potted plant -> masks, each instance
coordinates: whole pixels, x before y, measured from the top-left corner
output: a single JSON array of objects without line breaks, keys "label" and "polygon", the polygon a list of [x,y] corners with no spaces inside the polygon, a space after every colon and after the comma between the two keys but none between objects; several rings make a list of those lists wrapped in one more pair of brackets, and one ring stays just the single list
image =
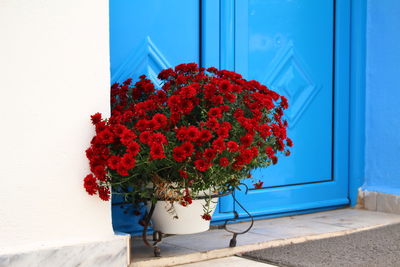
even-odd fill
[{"label": "potted plant", "polygon": [[[132,79],[111,85],[112,116],[104,119],[98,112],[90,117],[97,131],[86,153],[89,160],[91,173],[84,178],[84,187],[91,196],[97,194],[102,200],[109,200],[112,186],[112,194],[122,194],[125,200],[136,205],[156,204],[152,227],[161,232],[171,234],[207,231],[218,195],[238,187],[242,180],[251,177],[250,172],[253,168],[265,167],[278,162],[277,154],[290,155],[288,147],[292,146],[292,142],[286,135],[287,122],[282,119],[283,112],[288,106],[287,99],[254,80],[250,81],[243,79],[241,75],[232,71],[200,68],[195,63],[179,64],[173,69],[166,69],[160,72],[158,77],[162,82],[162,86],[159,90],[143,74],[138,82],[132,85]],[[255,187],[261,187],[262,183],[258,182]],[[192,229],[186,229],[191,226],[197,226]]]}]

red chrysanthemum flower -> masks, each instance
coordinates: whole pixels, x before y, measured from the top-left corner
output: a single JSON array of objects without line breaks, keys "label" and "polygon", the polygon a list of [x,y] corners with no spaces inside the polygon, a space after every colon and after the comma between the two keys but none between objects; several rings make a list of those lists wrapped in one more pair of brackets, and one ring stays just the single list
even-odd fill
[{"label": "red chrysanthemum flower", "polygon": [[197,127],[193,126],[189,126],[187,129],[186,136],[188,140],[193,141],[193,142],[197,140],[199,136],[199,131]]},{"label": "red chrysanthemum flower", "polygon": [[260,179],[258,182],[254,184],[254,187],[257,189],[262,189],[263,185],[263,183]]},{"label": "red chrysanthemum flower", "polygon": [[227,143],[228,151],[231,152],[237,152],[239,147],[237,143],[234,141],[228,141]]},{"label": "red chrysanthemum flower", "polygon": [[128,153],[126,153],[121,159],[120,163],[122,167],[128,170],[134,168],[136,160],[132,154]]},{"label": "red chrysanthemum flower", "polygon": [[179,174],[182,178],[187,179],[188,177],[188,173],[187,172],[183,170],[179,170]]},{"label": "red chrysanthemum flower", "polygon": [[206,160],[210,162],[214,159],[216,155],[216,151],[214,149],[208,148],[204,151],[203,155]]},{"label": "red chrysanthemum flower", "polygon": [[207,213],[206,213],[201,216],[204,220],[210,221],[211,219],[211,215]]},{"label": "red chrysanthemum flower", "polygon": [[134,142],[130,142],[127,148],[126,152],[132,154],[132,156],[136,156],[139,152],[140,150],[140,146],[137,142],[133,141]]},{"label": "red chrysanthemum flower", "polygon": [[293,143],[291,139],[289,138],[286,139],[286,144],[290,147],[294,146],[293,145]]},{"label": "red chrysanthemum flower", "polygon": [[188,141],[184,143],[180,146],[188,157],[191,156],[194,150],[194,145]]},{"label": "red chrysanthemum flower", "polygon": [[152,135],[150,131],[146,131],[142,132],[139,136],[140,143],[141,141],[144,144],[150,144],[151,140],[151,137]]},{"label": "red chrysanthemum flower", "polygon": [[98,134],[99,141],[100,139],[103,144],[111,144],[114,140],[114,135],[110,130],[106,128]]},{"label": "red chrysanthemum flower", "polygon": [[208,130],[201,130],[199,134],[199,138],[198,138],[200,142],[205,142],[209,141],[212,137],[212,135],[210,131]]},{"label": "red chrysanthemum flower", "polygon": [[245,147],[247,147],[251,145],[253,141],[254,137],[254,136],[250,134],[246,134],[246,135],[241,137],[240,140],[241,144]]},{"label": "red chrysanthemum flower", "polygon": [[93,195],[96,194],[97,190],[97,184],[96,179],[91,173],[84,178],[84,187],[87,192],[89,195]]},{"label": "red chrysanthemum flower", "polygon": [[228,158],[224,157],[221,157],[219,163],[222,167],[225,167],[229,165],[229,161]]},{"label": "red chrysanthemum flower", "polygon": [[164,134],[160,133],[154,133],[153,135],[152,133],[151,139],[152,143],[161,144],[166,144],[168,143],[167,139]]},{"label": "red chrysanthemum flower", "polygon": [[187,157],[187,155],[182,147],[178,146],[173,148],[173,157],[175,161],[180,162],[184,162]]},{"label": "red chrysanthemum flower", "polygon": [[158,113],[153,116],[153,121],[154,121],[158,124],[160,128],[163,128],[167,126],[168,121],[167,117],[163,114]]},{"label": "red chrysanthemum flower", "polygon": [[166,157],[164,153],[164,149],[163,149],[162,145],[154,143],[153,144],[150,149],[150,158],[151,160],[156,159],[161,159]]},{"label": "red chrysanthemum flower", "polygon": [[274,156],[275,152],[272,147],[269,146],[265,148],[265,153],[266,153],[268,157],[272,158]]},{"label": "red chrysanthemum flower", "polygon": [[100,187],[99,185],[98,190],[99,196],[102,200],[107,201],[110,199],[110,192],[109,188],[105,187]]},{"label": "red chrysanthemum flower", "polygon": [[107,164],[110,169],[117,169],[119,166],[119,162],[120,164],[121,158],[119,156],[113,155],[108,159]]},{"label": "red chrysanthemum flower", "polygon": [[194,163],[196,167],[198,170],[203,172],[210,168],[212,165],[212,164],[201,159],[200,160],[196,160]]},{"label": "red chrysanthemum flower", "polygon": [[95,114],[91,116],[91,120],[93,125],[95,125],[99,123],[102,119],[102,117],[101,113],[95,113]]},{"label": "red chrysanthemum flower", "polygon": [[121,143],[126,144],[124,145],[130,146],[133,141],[137,136],[133,132],[128,129],[125,129],[120,136],[121,140]]},{"label": "red chrysanthemum flower", "polygon": [[180,127],[176,132],[176,138],[181,141],[182,141],[186,140],[187,132],[187,128],[185,127]]}]

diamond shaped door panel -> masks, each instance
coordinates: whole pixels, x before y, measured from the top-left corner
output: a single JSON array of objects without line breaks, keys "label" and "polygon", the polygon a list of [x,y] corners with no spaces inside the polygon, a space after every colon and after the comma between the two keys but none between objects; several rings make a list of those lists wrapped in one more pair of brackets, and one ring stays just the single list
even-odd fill
[{"label": "diamond shaped door panel", "polygon": [[249,0],[247,7],[247,36],[237,36],[237,42],[247,42],[246,47],[247,51],[242,54],[246,59],[246,70],[247,78],[258,80],[289,99],[289,108],[286,112],[286,118],[289,124],[288,136],[294,141],[291,157],[280,156],[278,165],[263,169],[259,169],[252,172],[254,177],[263,181],[266,187],[282,186],[332,180],[332,148],[333,112],[332,108],[333,94],[333,61],[334,23],[333,0],[295,0],[291,1],[265,0]]},{"label": "diamond shaped door panel", "polygon": [[144,1],[136,0],[112,0],[110,4],[110,47],[111,69],[111,78],[112,82],[121,81],[129,77],[137,77],[145,73],[154,82],[158,83],[156,76],[163,69],[185,62],[199,62],[199,5],[198,1],[190,1],[180,0],[166,1],[148,0]]}]

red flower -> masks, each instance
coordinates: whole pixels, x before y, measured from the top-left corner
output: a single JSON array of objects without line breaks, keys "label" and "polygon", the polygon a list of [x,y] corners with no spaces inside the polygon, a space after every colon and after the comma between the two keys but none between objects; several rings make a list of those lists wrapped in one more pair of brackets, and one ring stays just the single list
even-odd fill
[{"label": "red flower", "polygon": [[93,168],[93,173],[95,174],[96,178],[100,180],[101,181],[105,181],[106,177],[104,176],[106,175],[105,166],[103,165],[98,165]]},{"label": "red flower", "polygon": [[108,167],[112,169],[117,169],[119,166],[119,162],[120,164],[121,158],[119,156],[113,155],[111,156],[110,157],[107,162]]},{"label": "red flower", "polygon": [[122,176],[127,176],[129,174],[127,168],[123,167],[125,166],[120,165],[117,170],[117,173]]},{"label": "red flower", "polygon": [[218,152],[222,152],[226,147],[225,143],[223,138],[217,138],[219,139],[215,139],[212,143],[212,148]]},{"label": "red flower", "polygon": [[219,108],[212,108],[208,111],[208,115],[209,117],[222,118],[222,110]]},{"label": "red flower", "polygon": [[99,123],[102,119],[102,117],[101,113],[95,113],[95,114],[91,116],[91,120],[93,125],[95,125]]},{"label": "red flower", "polygon": [[187,179],[188,177],[188,173],[187,172],[183,170],[179,170],[179,174],[182,178]]},{"label": "red flower", "polygon": [[191,141],[195,141],[197,140],[199,136],[199,132],[198,128],[197,128],[194,126],[189,126],[187,130],[186,135],[187,139]]},{"label": "red flower", "polygon": [[153,116],[153,121],[154,121],[158,124],[160,128],[163,128],[167,126],[167,121],[168,121],[167,117],[163,114],[158,113]]},{"label": "red flower", "polygon": [[237,143],[234,141],[228,141],[227,143],[228,151],[231,152],[237,152],[239,147]]},{"label": "red flower", "polygon": [[132,156],[136,156],[139,152],[140,150],[140,146],[137,142],[133,141],[135,142],[130,142],[127,148],[126,152],[132,154]]},{"label": "red flower", "polygon": [[286,144],[290,147],[294,146],[293,145],[293,143],[291,139],[289,138],[286,139]]},{"label": "red flower", "polygon": [[155,133],[153,134],[152,134],[151,138],[153,143],[160,144],[167,144],[168,142],[164,134],[160,133]]},{"label": "red flower", "polygon": [[270,135],[271,135],[270,127],[266,124],[265,124],[258,126],[258,130],[262,138],[265,139]]},{"label": "red flower", "polygon": [[265,152],[267,155],[267,156],[271,158],[274,157],[275,152],[272,147],[269,146],[265,148]]},{"label": "red flower", "polygon": [[126,145],[131,145],[131,144],[136,137],[137,137],[136,134],[135,134],[128,129],[127,129],[120,135],[121,139],[121,142]]},{"label": "red flower", "polygon": [[158,77],[158,78],[162,80],[165,80],[172,76],[173,77],[177,74],[170,68],[162,70],[159,74]]},{"label": "red flower", "polygon": [[216,151],[213,149],[207,148],[203,154],[204,158],[208,161],[210,162],[214,159],[216,155]]},{"label": "red flower", "polygon": [[190,98],[194,97],[197,93],[196,87],[192,84],[191,85],[183,87],[180,90],[180,95],[185,98]]},{"label": "red flower", "polygon": [[107,201],[110,199],[110,190],[106,187],[100,187],[99,185],[98,190],[99,196],[102,200]]},{"label": "red flower", "polygon": [[178,140],[182,141],[186,140],[187,132],[187,128],[183,126],[184,127],[179,128],[176,132],[176,136]]},{"label": "red flower", "polygon": [[204,220],[210,221],[211,219],[211,215],[207,213],[206,213],[201,216]]},{"label": "red flower", "polygon": [[246,134],[246,135],[241,137],[240,139],[241,143],[244,147],[247,147],[251,145],[253,141],[254,136],[250,134]]},{"label": "red flower", "polygon": [[288,101],[286,97],[282,96],[281,97],[281,101],[280,106],[281,104],[282,108],[287,109],[288,107]]},{"label": "red flower", "polygon": [[111,129],[115,135],[121,137],[122,134],[126,131],[130,132],[129,129],[128,130],[126,126],[119,124],[115,124],[117,125],[113,125],[112,124]]},{"label": "red flower", "polygon": [[201,142],[205,142],[209,141],[212,137],[212,135],[210,131],[208,130],[201,130],[199,134],[199,141]]},{"label": "red flower", "polygon": [[254,187],[257,189],[262,189],[263,185],[263,183],[260,179],[258,182],[254,184]]},{"label": "red flower", "polygon": [[181,146],[181,147],[185,153],[187,157],[191,156],[194,150],[194,145],[191,143],[187,141],[188,142],[183,143]]},{"label": "red flower", "polygon": [[178,146],[173,148],[173,156],[174,160],[178,162],[182,162],[186,159],[187,155],[185,152],[185,151],[182,147]]},{"label": "red flower", "polygon": [[195,165],[198,170],[203,172],[210,168],[211,167],[211,163],[205,161],[201,159],[200,160],[196,160],[194,163]]},{"label": "red flower", "polygon": [[127,153],[121,158],[121,162],[120,163],[122,167],[128,170],[134,168],[136,160],[135,159],[133,155],[129,153]]},{"label": "red flower", "polygon": [[108,129],[107,128],[105,129],[98,134],[99,139],[100,139],[103,144],[111,144],[114,140],[114,136],[112,132]]},{"label": "red flower", "polygon": [[84,187],[88,194],[93,195],[97,192],[97,184],[96,179],[91,173],[84,178]]},{"label": "red flower", "polygon": [[221,166],[225,167],[229,165],[229,161],[228,158],[224,157],[221,157],[219,163]]},{"label": "red flower", "polygon": [[139,136],[139,140],[144,144],[149,144],[151,140],[151,132],[149,131],[146,131],[142,132]]},{"label": "red flower", "polygon": [[150,151],[150,158],[151,160],[156,159],[161,159],[166,157],[164,153],[164,151],[162,145],[154,143],[152,144]]}]

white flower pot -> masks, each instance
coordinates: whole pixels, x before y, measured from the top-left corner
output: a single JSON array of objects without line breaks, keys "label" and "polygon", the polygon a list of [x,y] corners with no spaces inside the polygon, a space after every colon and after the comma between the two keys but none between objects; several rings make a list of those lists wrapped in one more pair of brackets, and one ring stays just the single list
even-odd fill
[{"label": "white flower pot", "polygon": [[[173,205],[173,209],[171,211],[171,203],[166,201],[157,201],[151,220],[153,229],[161,232],[165,234],[192,234],[207,231],[210,226],[210,221],[206,221],[201,217],[204,213],[203,206],[207,201],[204,199],[194,199],[191,204],[187,206],[183,206],[180,204],[175,202]],[[218,197],[214,197],[210,203],[211,217],[214,212],[218,201]],[[150,205],[148,205],[146,209],[150,210]]]}]

